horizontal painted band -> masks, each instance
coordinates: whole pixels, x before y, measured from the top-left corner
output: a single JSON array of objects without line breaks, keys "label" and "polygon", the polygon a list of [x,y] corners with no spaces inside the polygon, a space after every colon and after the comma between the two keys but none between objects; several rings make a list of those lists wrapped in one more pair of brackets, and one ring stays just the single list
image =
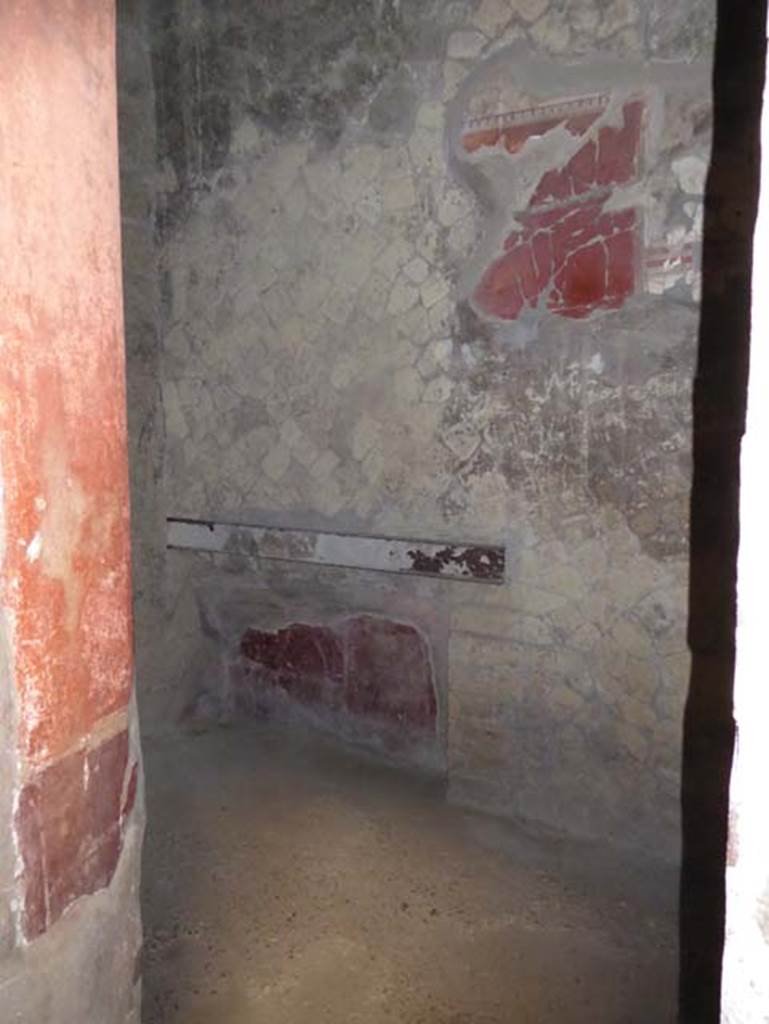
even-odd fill
[{"label": "horizontal painted band", "polygon": [[401,574],[409,574],[489,584],[502,584],[505,574],[505,549],[501,546],[406,540],[249,525],[241,525],[170,517],[167,521],[167,544],[169,548],[228,554],[240,554],[252,557]]},{"label": "horizontal painted band", "polygon": [[601,113],[608,108],[610,97],[606,94],[593,94],[585,96],[570,98],[543,103],[537,106],[504,112],[474,116],[466,119],[463,126],[464,132],[498,128],[516,127],[520,125],[543,122],[555,118],[569,118],[591,113]]}]

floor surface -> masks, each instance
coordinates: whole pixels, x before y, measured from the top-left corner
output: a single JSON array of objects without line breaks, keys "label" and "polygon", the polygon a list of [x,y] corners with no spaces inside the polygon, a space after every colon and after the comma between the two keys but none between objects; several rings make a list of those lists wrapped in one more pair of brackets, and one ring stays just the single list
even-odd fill
[{"label": "floor surface", "polygon": [[145,1024],[560,1024],[673,1024],[676,980],[675,931],[676,876],[670,868],[638,862],[597,846],[568,842],[446,805],[438,785],[333,748],[321,740],[264,724],[146,743],[148,826],[144,860]]}]

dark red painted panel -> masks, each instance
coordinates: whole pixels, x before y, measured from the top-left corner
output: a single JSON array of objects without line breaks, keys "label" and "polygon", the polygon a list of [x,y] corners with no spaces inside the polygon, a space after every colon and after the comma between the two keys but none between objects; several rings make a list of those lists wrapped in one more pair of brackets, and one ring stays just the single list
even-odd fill
[{"label": "dark red painted panel", "polygon": [[39,772],[22,790],[16,817],[16,826],[23,866],[23,925],[26,937],[31,940],[56,921],[71,903],[80,896],[92,893],[109,884],[120,854],[120,812],[128,750],[128,732],[122,732],[91,751],[76,751]]},{"label": "dark red painted panel", "polygon": [[485,273],[476,291],[475,300],[481,311],[505,319],[516,319],[525,308],[537,308],[543,300],[550,310],[564,316],[582,318],[597,309],[618,308],[634,291],[636,276],[635,210],[627,210],[601,213],[602,204],[596,201],[561,207],[556,211],[533,212],[522,215],[523,229],[509,237],[504,254]]},{"label": "dark red painted panel", "polygon": [[23,901],[21,926],[27,940],[32,940],[43,933],[47,926],[47,899],[38,788],[34,786],[26,786],[21,792],[15,818],[15,824],[23,868]]},{"label": "dark red painted panel", "polygon": [[426,641],[414,626],[374,616],[359,616],[346,619],[334,626],[294,624],[278,631],[248,630],[241,643],[240,652],[250,665],[259,669],[244,685],[279,689],[302,705],[343,713],[349,716],[434,734],[437,710],[431,662]]},{"label": "dark red painted panel", "polygon": [[128,760],[128,731],[123,731],[86,755],[87,776],[86,797],[88,838],[96,841],[119,822],[124,779]]},{"label": "dark red painted panel", "polygon": [[428,651],[422,635],[410,625],[370,616],[363,616],[351,619],[347,625],[347,668],[345,682],[345,704],[350,713],[375,717],[421,729],[434,728],[437,710]]},{"label": "dark red painted panel", "polygon": [[301,624],[293,624],[286,628],[275,632],[252,629],[245,634],[241,644],[241,653],[248,659],[262,668],[265,680],[273,686],[277,686],[303,704],[325,704],[331,707],[342,706],[343,652],[341,641],[331,628]]}]

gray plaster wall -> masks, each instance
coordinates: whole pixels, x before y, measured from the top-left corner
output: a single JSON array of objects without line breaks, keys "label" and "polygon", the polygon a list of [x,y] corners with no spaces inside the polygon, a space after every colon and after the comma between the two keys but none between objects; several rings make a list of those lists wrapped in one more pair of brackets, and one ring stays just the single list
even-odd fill
[{"label": "gray plaster wall", "polygon": [[[453,798],[585,834],[640,844],[672,856],[677,851],[682,716],[690,669],[686,640],[688,504],[691,478],[690,405],[699,316],[697,264],[710,127],[709,75],[715,6],[711,0],[576,2],[557,0],[279,0],[261,4],[165,0],[147,8],[124,4],[123,163],[128,341],[131,382],[140,659],[158,653],[139,678],[145,730],[169,724],[202,672],[199,596],[229,573],[234,585],[281,588],[281,567],[161,550],[164,515],[508,545],[508,579],[502,588],[442,582],[429,584],[446,628],[448,782]],[[462,134],[468,118],[595,92],[609,96],[604,124],[615,125],[623,103],[641,96],[645,123],[639,173],[615,191],[608,207],[637,209],[637,288],[617,309],[599,308],[580,319],[555,315],[541,300],[514,321],[485,314],[474,290],[546,171],[564,167],[577,145],[561,128],[516,155],[468,153]],[[338,570],[286,568],[291,585],[319,595],[337,579]],[[352,610],[366,606],[373,578],[345,570],[343,590]],[[656,248],[692,257],[659,272],[647,255]]]}]

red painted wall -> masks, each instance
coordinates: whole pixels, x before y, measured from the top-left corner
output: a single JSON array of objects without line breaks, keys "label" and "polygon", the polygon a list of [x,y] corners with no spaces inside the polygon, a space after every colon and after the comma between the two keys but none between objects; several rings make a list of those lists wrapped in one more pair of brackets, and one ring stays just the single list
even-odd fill
[{"label": "red painted wall", "polygon": [[128,776],[127,709],[131,686],[131,645],[128,500],[120,258],[114,0],[4,0],[0,7],[0,472],[4,546],[0,537],[0,599],[10,637],[11,669],[16,696],[20,789],[15,826],[24,864],[24,928],[29,938],[48,927],[75,897],[109,882],[119,852],[121,811]]}]

